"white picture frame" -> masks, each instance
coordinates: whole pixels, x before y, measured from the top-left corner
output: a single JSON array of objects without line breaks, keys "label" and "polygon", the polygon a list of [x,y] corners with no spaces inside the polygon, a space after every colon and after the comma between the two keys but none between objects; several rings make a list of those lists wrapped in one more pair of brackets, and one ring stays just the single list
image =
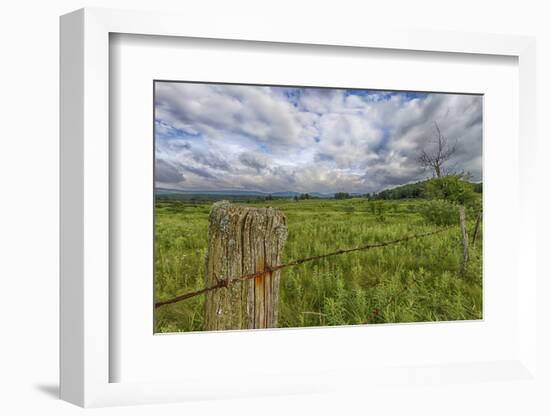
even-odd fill
[{"label": "white picture frame", "polygon": [[61,17],[61,329],[61,398],[82,407],[181,401],[202,398],[249,396],[271,394],[319,392],[376,385],[380,381],[392,384],[403,375],[394,369],[384,368],[363,372],[344,368],[330,371],[330,377],[321,383],[317,374],[280,374],[258,382],[241,381],[228,387],[228,378],[223,375],[217,380],[192,378],[175,381],[125,382],[110,382],[110,366],[117,358],[110,349],[110,276],[109,230],[111,218],[109,200],[111,161],[109,157],[109,35],[115,33],[313,45],[331,45],[335,47],[378,48],[390,50],[428,51],[436,53],[502,55],[517,58],[519,67],[519,193],[520,201],[517,249],[517,270],[523,270],[517,293],[518,353],[505,360],[457,364],[445,363],[415,370],[425,379],[441,373],[448,380],[477,383],[485,379],[474,374],[485,371],[506,375],[505,380],[537,382],[536,344],[536,263],[534,246],[536,225],[532,187],[535,165],[535,42],[533,38],[503,35],[452,33],[353,31],[328,34],[321,28],[312,27],[307,33],[273,23],[250,23],[249,27],[240,25],[237,32],[231,23],[221,20],[211,25],[187,19],[174,14],[100,9],[83,9]]}]

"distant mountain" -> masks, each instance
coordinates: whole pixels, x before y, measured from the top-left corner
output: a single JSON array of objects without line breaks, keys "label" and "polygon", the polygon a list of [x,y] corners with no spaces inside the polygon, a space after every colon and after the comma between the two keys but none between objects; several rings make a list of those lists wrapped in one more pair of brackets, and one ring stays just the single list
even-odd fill
[{"label": "distant mountain", "polygon": [[155,190],[156,194],[163,195],[173,195],[177,194],[188,195],[223,195],[246,196],[260,196],[269,195],[262,192],[256,191],[230,190],[181,190],[162,188],[156,188]]},{"label": "distant mountain", "polygon": [[[207,199],[215,199],[215,197],[227,197],[252,198],[256,197],[265,198],[271,196],[275,198],[293,198],[302,195],[302,193],[290,191],[276,192],[271,193],[258,191],[238,190],[182,190],[163,188],[155,188],[155,194],[161,197],[188,199],[192,197],[210,197]],[[333,198],[334,194],[329,193],[311,192],[308,194],[313,197],[322,198]]]}]

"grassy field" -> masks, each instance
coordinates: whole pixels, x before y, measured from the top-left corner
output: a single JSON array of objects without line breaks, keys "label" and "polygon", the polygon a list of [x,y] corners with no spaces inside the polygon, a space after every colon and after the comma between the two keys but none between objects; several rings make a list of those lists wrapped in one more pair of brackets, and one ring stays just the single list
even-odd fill
[{"label": "grassy field", "polygon": [[[286,269],[282,272],[279,311],[279,327],[293,327],[482,319],[482,238],[477,240],[474,248],[470,248],[470,261],[465,274],[459,275],[462,250],[459,228],[453,227],[442,233],[382,248],[346,254]],[[427,202],[423,200],[369,201],[362,197],[344,200],[316,199],[296,201],[285,199],[244,203],[256,207],[272,206],[280,209],[287,215],[289,234],[284,253],[284,262],[300,258],[436,230],[440,227],[425,219],[421,213]],[[156,235],[155,296],[158,301],[204,287],[204,269],[210,202],[173,201],[159,200],[156,205]],[[199,331],[203,329],[204,295],[159,308],[155,312],[156,332]],[[470,214],[468,226],[470,234],[475,220]]]}]

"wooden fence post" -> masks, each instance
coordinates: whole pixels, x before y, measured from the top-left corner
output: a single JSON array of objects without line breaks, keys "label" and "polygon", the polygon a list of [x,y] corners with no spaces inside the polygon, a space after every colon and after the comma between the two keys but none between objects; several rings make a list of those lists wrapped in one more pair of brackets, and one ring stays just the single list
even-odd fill
[{"label": "wooden fence post", "polygon": [[475,246],[475,242],[477,238],[479,227],[481,220],[482,215],[482,211],[480,210],[477,216],[475,225],[472,238],[472,246]]},{"label": "wooden fence post", "polygon": [[466,226],[466,220],[465,209],[464,205],[459,205],[459,215],[461,232],[463,248],[463,253],[460,272],[462,274],[465,272],[467,265],[469,257],[468,238]]},{"label": "wooden fence post", "polygon": [[[286,216],[280,211],[273,208],[252,208],[221,201],[212,206],[209,219],[208,251],[206,257],[206,287],[213,285],[224,279],[231,279],[265,270],[269,267],[280,264],[283,250],[288,235]],[[280,275],[281,271],[275,271],[207,293],[205,303],[205,330],[251,329],[276,327]]]}]

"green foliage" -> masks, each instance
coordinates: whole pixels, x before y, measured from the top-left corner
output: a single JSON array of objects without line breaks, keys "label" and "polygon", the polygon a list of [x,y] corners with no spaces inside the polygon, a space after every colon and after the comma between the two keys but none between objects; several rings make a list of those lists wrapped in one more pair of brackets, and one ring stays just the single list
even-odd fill
[{"label": "green foliage", "polygon": [[385,203],[381,201],[372,201],[368,203],[368,205],[370,212],[374,215],[379,215],[377,216],[383,215],[383,214],[386,210],[386,203]]},{"label": "green foliage", "polygon": [[442,226],[457,224],[459,219],[458,206],[463,204],[467,209],[467,217],[474,219],[481,208],[482,202],[482,195],[474,191],[477,184],[473,184],[465,180],[460,175],[451,175],[445,177],[435,178],[426,182],[425,195],[427,198],[431,198],[420,205],[418,211],[426,221],[427,223]]},{"label": "green foliage", "polygon": [[343,208],[343,211],[347,213],[352,213],[356,211],[354,210],[356,210],[354,206],[347,206]]},{"label": "green foliage", "polygon": [[483,191],[483,183],[479,182],[481,183],[475,183],[473,184],[473,188],[474,192],[478,193],[482,193]]},{"label": "green foliage", "polygon": [[426,201],[419,206],[419,212],[428,223],[434,224],[440,226],[447,226],[457,224],[459,219],[457,205],[445,200],[436,200]]},{"label": "green foliage", "polygon": [[452,203],[463,205],[470,205],[474,202],[476,198],[474,193],[473,184],[464,180],[460,175],[451,175],[439,178],[435,178],[427,182],[426,187],[426,196],[431,199],[436,199],[448,201]]},{"label": "green foliage", "polygon": [[[389,189],[384,190],[378,193],[368,194],[369,199],[386,200],[414,199],[423,198],[434,198],[433,193],[438,188],[444,194],[447,186],[454,186],[453,182],[458,181],[466,190],[470,187],[473,192],[481,194],[482,192],[482,183],[472,183],[465,180],[460,175],[453,175],[437,179],[431,179],[411,184],[404,185]],[[445,199],[439,195],[438,198]]]},{"label": "green foliage", "polygon": [[422,181],[416,183],[399,186],[391,189],[387,189],[380,192],[372,195],[372,199],[391,200],[402,199],[423,198],[425,193],[426,181]]},{"label": "green foliage", "polygon": [[350,194],[345,192],[337,192],[339,193],[335,193],[334,196],[335,199],[347,199],[351,198]]},{"label": "green foliage", "polygon": [[[279,327],[288,327],[434,321],[482,318],[482,238],[470,250],[470,261],[464,277],[458,277],[462,248],[458,230],[452,230],[436,235],[377,249],[350,253],[289,268],[282,271],[279,306]],[[291,200],[275,198],[269,202],[255,201],[247,204],[256,207],[270,206],[281,209],[288,217],[289,237],[284,249],[283,262],[357,246],[396,239],[403,236],[428,232],[437,229],[436,221],[427,221],[423,211],[426,203],[442,204],[434,200],[369,201],[365,198],[337,199],[304,199],[297,203]],[[208,218],[211,201],[169,201],[163,200],[156,203],[155,278],[155,299],[161,300],[204,287],[205,272],[204,263],[207,241]],[[199,331],[203,329],[204,296],[197,297],[157,309],[155,313],[155,331],[160,332]],[[468,228],[473,229],[475,216],[470,214]],[[481,194],[475,194],[481,202]]]}]

